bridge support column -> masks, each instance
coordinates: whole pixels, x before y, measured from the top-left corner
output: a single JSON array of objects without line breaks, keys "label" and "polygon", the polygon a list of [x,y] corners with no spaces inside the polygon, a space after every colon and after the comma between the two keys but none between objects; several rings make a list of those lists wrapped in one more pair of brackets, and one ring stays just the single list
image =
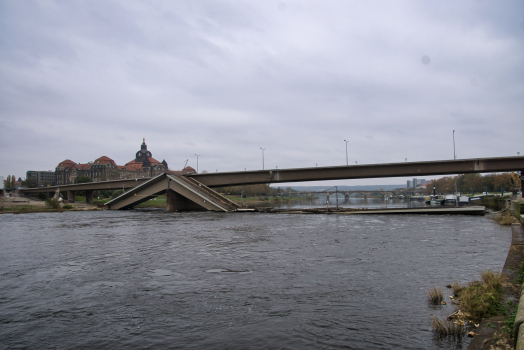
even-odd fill
[{"label": "bridge support column", "polygon": [[207,211],[207,209],[197,204],[185,197],[170,189],[166,190],[166,210],[171,212],[178,211]]},{"label": "bridge support column", "polygon": [[94,192],[93,190],[86,190],[85,193],[86,199],[86,203],[91,203],[93,202],[93,198]]},{"label": "bridge support column", "polygon": [[523,179],[524,175],[524,170],[522,170],[521,173],[521,190],[523,194],[522,196],[524,199],[524,177]]},{"label": "bridge support column", "polygon": [[75,191],[69,190],[67,192],[67,198],[69,203],[74,203],[75,193]]}]

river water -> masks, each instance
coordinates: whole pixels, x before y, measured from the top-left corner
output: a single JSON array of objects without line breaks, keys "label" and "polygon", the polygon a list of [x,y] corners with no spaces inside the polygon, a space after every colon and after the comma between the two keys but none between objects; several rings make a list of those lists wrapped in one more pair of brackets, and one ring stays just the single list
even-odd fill
[{"label": "river water", "polygon": [[469,339],[456,342],[434,339],[430,324],[431,316],[449,313],[445,306],[432,307],[427,302],[426,291],[435,286],[442,287],[454,281],[465,282],[477,279],[482,269],[502,269],[511,240],[510,229],[495,224],[488,217],[468,216],[423,216],[319,215],[209,212],[175,213],[133,210],[0,215],[0,349],[404,349],[464,349]]},{"label": "river water", "polygon": [[426,207],[425,201],[393,198],[386,200],[383,198],[358,198],[350,197],[349,199],[345,199],[343,195],[339,195],[338,198],[333,195],[327,201],[325,195],[320,194],[318,198],[308,200],[306,199],[298,201],[296,199],[292,201],[283,201],[278,203],[273,207],[280,209],[303,208],[324,208],[328,207],[332,208],[337,206],[343,208],[366,208],[370,209],[385,208],[405,208]]}]

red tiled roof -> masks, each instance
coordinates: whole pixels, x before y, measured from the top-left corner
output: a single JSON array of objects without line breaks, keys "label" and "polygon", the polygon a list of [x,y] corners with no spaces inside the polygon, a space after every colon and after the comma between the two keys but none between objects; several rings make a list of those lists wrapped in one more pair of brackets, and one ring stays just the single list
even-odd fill
[{"label": "red tiled roof", "polygon": [[79,170],[86,170],[91,169],[91,164],[76,164],[75,167]]},{"label": "red tiled roof", "polygon": [[68,159],[65,160],[59,163],[57,167],[64,167],[68,169],[76,165],[76,163]]},{"label": "red tiled roof", "polygon": [[[148,157],[149,162],[150,160],[151,165],[161,165],[162,163],[155,159],[151,157]],[[142,162],[136,162],[136,160],[129,161],[131,162],[126,163],[126,165],[131,164],[142,164]]]},{"label": "red tiled roof", "polygon": [[135,171],[140,170],[142,170],[142,163],[136,163],[132,162],[134,163],[128,163],[124,166],[126,169],[127,170]]},{"label": "red tiled roof", "polygon": [[92,163],[97,164],[111,164],[116,166],[116,163],[110,158],[106,156],[103,156],[98,158]]},{"label": "red tiled roof", "polygon": [[[143,165],[143,163],[141,162],[136,162],[136,160],[133,160],[125,164],[126,167],[135,167],[135,170],[138,166],[141,169]],[[148,157],[149,162],[150,160],[151,166],[159,165],[162,165],[162,163],[155,159],[151,157]]]},{"label": "red tiled roof", "polygon": [[178,171],[170,170],[169,173],[171,173],[175,175],[181,175],[191,173],[196,173],[196,170],[193,168],[189,166],[188,166],[183,169],[184,170]]}]

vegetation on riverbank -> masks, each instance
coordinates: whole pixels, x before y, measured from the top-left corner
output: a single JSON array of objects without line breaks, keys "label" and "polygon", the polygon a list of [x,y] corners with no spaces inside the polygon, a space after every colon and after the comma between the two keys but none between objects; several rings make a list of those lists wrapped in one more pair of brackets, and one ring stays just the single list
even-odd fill
[{"label": "vegetation on riverbank", "polygon": [[499,311],[503,295],[502,288],[502,284],[506,279],[501,273],[488,270],[481,273],[481,277],[480,281],[474,281],[464,285],[455,284],[453,290],[454,296],[458,298],[459,302],[459,309],[473,321],[477,322],[486,317],[496,315]]},{"label": "vegetation on riverbank", "polygon": [[49,212],[56,212],[57,210],[43,206],[29,205],[4,206],[0,206],[0,213],[9,213],[13,214],[28,213]]},{"label": "vegetation on riverbank", "polygon": [[[511,301],[505,303],[504,298],[503,285],[506,281],[506,277],[499,272],[489,270],[481,272],[481,279],[463,285],[456,283],[447,287],[453,289],[453,296],[450,297],[455,308],[451,314],[444,318],[433,316],[431,323],[433,330],[438,337],[449,336],[455,337],[464,335],[466,331],[476,328],[482,319],[492,316],[500,314],[504,315],[504,331],[509,337],[512,331],[516,313],[516,305]],[[434,295],[435,286],[432,290],[428,291],[428,295]],[[474,335],[474,331],[469,334]]]},{"label": "vegetation on riverbank", "polygon": [[[518,309],[520,294],[524,280],[524,262],[511,262],[517,257],[508,255],[504,273],[491,271],[485,271],[480,274],[480,280],[462,284],[455,282],[447,287],[453,291],[450,304],[442,307],[442,311],[448,311],[451,306],[455,310],[446,317],[433,316],[431,324],[437,338],[458,339],[466,335],[473,337],[482,334],[481,340],[476,342],[475,349],[485,345],[492,349],[502,349],[511,348],[515,321]],[[510,214],[508,209],[491,218],[502,225],[509,225],[518,221]],[[428,297],[433,294],[431,289],[428,293]],[[480,331],[475,330],[480,326]]]},{"label": "vegetation on riverbank", "polygon": [[504,226],[510,225],[514,223],[518,222],[518,221],[515,217],[511,215],[509,211],[504,211],[493,216],[492,219],[497,222],[501,225],[506,225]]},{"label": "vegetation on riverbank", "polygon": [[501,193],[501,189],[505,192],[516,190],[520,187],[520,180],[517,173],[513,172],[513,173],[489,174],[483,175],[475,173],[458,175],[453,177],[445,177],[429,181],[426,187],[426,193],[431,194],[433,191],[434,186],[437,193],[454,193],[456,188],[463,193],[472,193],[473,191],[477,194],[484,192],[484,191]]}]

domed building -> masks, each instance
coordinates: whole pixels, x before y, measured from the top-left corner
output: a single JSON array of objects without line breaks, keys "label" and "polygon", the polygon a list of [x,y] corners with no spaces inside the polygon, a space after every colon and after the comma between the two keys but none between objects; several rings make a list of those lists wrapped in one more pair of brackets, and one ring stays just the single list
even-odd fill
[{"label": "domed building", "polygon": [[122,166],[117,164],[114,160],[106,156],[99,157],[94,161],[83,164],[74,162],[68,159],[61,161],[55,169],[56,183],[58,185],[75,183],[76,178],[80,176],[86,176],[91,178],[93,182],[105,181],[123,179],[131,179],[155,176],[165,172],[178,173],[188,173],[195,170],[189,167],[179,172],[171,171],[168,168],[168,163],[164,160],[161,162],[153,158],[151,153],[147,148],[144,137],[140,150],[136,152],[135,159]]},{"label": "domed building", "polygon": [[147,150],[147,146],[145,143],[145,137],[142,144],[141,148],[136,154],[135,159],[125,164],[125,170],[135,171],[148,172],[152,176],[168,171],[168,166],[166,161],[164,160],[161,162],[153,158],[151,152]]}]

